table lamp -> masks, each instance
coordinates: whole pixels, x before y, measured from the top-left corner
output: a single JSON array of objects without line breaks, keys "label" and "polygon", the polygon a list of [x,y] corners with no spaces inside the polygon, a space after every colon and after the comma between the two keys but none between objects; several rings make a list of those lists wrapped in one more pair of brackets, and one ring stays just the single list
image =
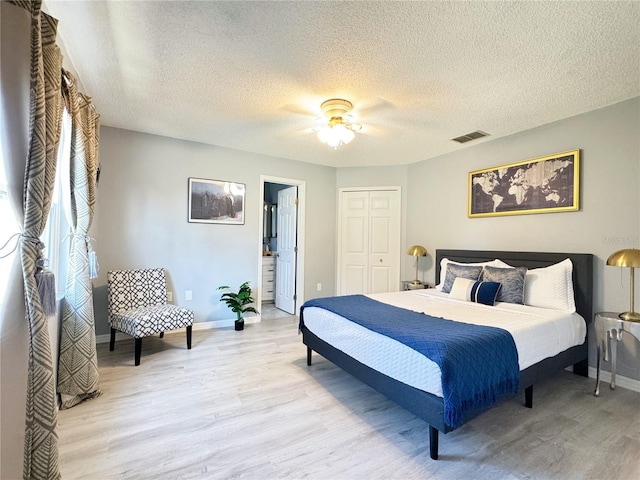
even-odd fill
[{"label": "table lamp", "polygon": [[421,283],[418,277],[418,267],[419,257],[427,256],[428,252],[425,248],[419,245],[415,245],[408,248],[407,254],[411,256],[416,257],[416,278],[411,283],[414,285],[420,285]]},{"label": "table lamp", "polygon": [[607,265],[613,266],[628,267],[630,268],[630,311],[619,314],[619,318],[629,321],[636,322],[640,322],[640,314],[634,311],[634,294],[635,290],[634,279],[634,268],[640,267],[640,250],[636,249],[623,249],[611,254],[607,260]]}]

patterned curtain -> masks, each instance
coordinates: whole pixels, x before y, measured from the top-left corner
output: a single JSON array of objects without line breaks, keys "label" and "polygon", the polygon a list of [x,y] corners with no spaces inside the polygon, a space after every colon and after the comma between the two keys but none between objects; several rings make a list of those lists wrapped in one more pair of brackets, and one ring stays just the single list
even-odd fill
[{"label": "patterned curtain", "polygon": [[60,87],[61,81],[61,54],[55,42],[57,21],[41,11],[41,0],[12,2],[31,12],[31,67],[29,121],[30,137],[25,170],[25,181],[23,195],[24,218],[20,246],[20,251],[26,301],[26,313],[29,330],[29,360],[28,367],[24,465],[23,476],[27,479],[59,479],[57,439],[57,411],[52,358],[47,326],[47,316],[43,310],[35,274],[43,268],[41,262],[43,245],[39,240],[45,225],[50,207],[55,177],[58,143],[60,135],[61,101]]},{"label": "patterned curtain", "polygon": [[58,391],[61,395],[61,409],[69,408],[87,399],[96,397],[101,393],[98,386],[98,371],[95,336],[93,302],[89,255],[91,248],[88,233],[93,217],[96,194],[96,186],[98,143],[98,116],[89,98],[77,91],[76,82],[70,73],[64,71],[63,86],[63,94],[66,106],[71,115],[70,162],[70,197],[66,202],[70,207],[66,213],[71,229],[71,242],[65,292],[62,308],[63,312],[58,373]]}]

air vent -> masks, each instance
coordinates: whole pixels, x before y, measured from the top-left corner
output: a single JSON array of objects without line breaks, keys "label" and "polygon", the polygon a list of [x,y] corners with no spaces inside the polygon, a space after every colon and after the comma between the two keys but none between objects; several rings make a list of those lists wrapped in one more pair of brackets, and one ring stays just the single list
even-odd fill
[{"label": "air vent", "polygon": [[486,133],[481,131],[477,131],[455,138],[451,139],[459,143],[465,143],[469,141],[484,137],[490,135]]}]

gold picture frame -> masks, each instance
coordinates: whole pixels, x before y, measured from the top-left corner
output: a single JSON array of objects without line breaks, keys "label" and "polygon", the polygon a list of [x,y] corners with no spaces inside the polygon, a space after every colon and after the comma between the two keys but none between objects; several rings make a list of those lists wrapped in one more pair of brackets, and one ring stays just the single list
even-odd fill
[{"label": "gold picture frame", "polygon": [[580,150],[565,152],[470,172],[468,178],[468,218],[478,217],[575,211],[579,210]]}]

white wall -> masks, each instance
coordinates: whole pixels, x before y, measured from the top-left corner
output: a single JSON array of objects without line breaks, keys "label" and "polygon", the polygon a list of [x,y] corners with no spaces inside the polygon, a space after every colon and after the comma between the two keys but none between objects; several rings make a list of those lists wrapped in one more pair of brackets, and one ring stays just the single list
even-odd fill
[{"label": "white wall", "polygon": [[[169,288],[174,294],[174,303],[194,309],[196,322],[216,321],[235,318],[234,314],[220,301],[216,287],[225,284],[234,287],[247,280],[257,287],[258,255],[261,245],[260,217],[263,201],[260,197],[260,174],[306,181],[305,264],[305,298],[316,296],[315,283],[323,283],[323,295],[334,293],[336,181],[334,168],[123,130],[103,126],[100,141],[101,176],[98,192],[98,212],[92,233],[97,239],[96,249],[99,255],[100,273],[94,284],[96,327],[97,335],[109,332],[106,316],[106,275],[109,270],[131,268],[166,267],[168,274]],[[233,181],[246,184],[245,225],[187,223],[188,177]],[[185,290],[193,291],[193,301],[184,301]]]},{"label": "white wall", "polygon": [[[28,324],[25,320],[24,294],[19,256],[16,252],[12,257],[0,260],[0,262],[12,262],[10,281],[0,308],[0,479],[22,478],[23,452],[25,431],[27,375],[29,340]],[[30,16],[27,10],[4,2],[0,2],[1,63],[0,68],[0,135],[3,160],[11,163],[5,171],[8,185],[19,190],[24,178],[24,169],[28,146],[30,61]],[[3,244],[17,229],[17,225],[0,225],[0,240]],[[18,197],[16,207],[21,208]]]},{"label": "white wall", "polygon": [[[438,158],[410,165],[408,172],[407,238],[423,239],[428,251],[443,248],[591,253],[595,255],[594,311],[627,311],[629,303],[629,270],[605,266],[606,260],[611,253],[622,248],[640,247],[639,203],[640,147],[640,97],[619,104],[566,119],[518,134],[473,146]],[[566,151],[581,149],[581,206],[579,211],[573,212],[479,218],[467,218],[467,180],[471,171]],[[628,337],[619,356],[619,374],[640,380],[640,345]],[[433,282],[435,275],[433,260],[430,256],[424,263],[427,269],[426,280]],[[590,365],[595,366],[595,343],[592,339]],[[636,283],[636,298],[640,298],[640,281]]]}]

